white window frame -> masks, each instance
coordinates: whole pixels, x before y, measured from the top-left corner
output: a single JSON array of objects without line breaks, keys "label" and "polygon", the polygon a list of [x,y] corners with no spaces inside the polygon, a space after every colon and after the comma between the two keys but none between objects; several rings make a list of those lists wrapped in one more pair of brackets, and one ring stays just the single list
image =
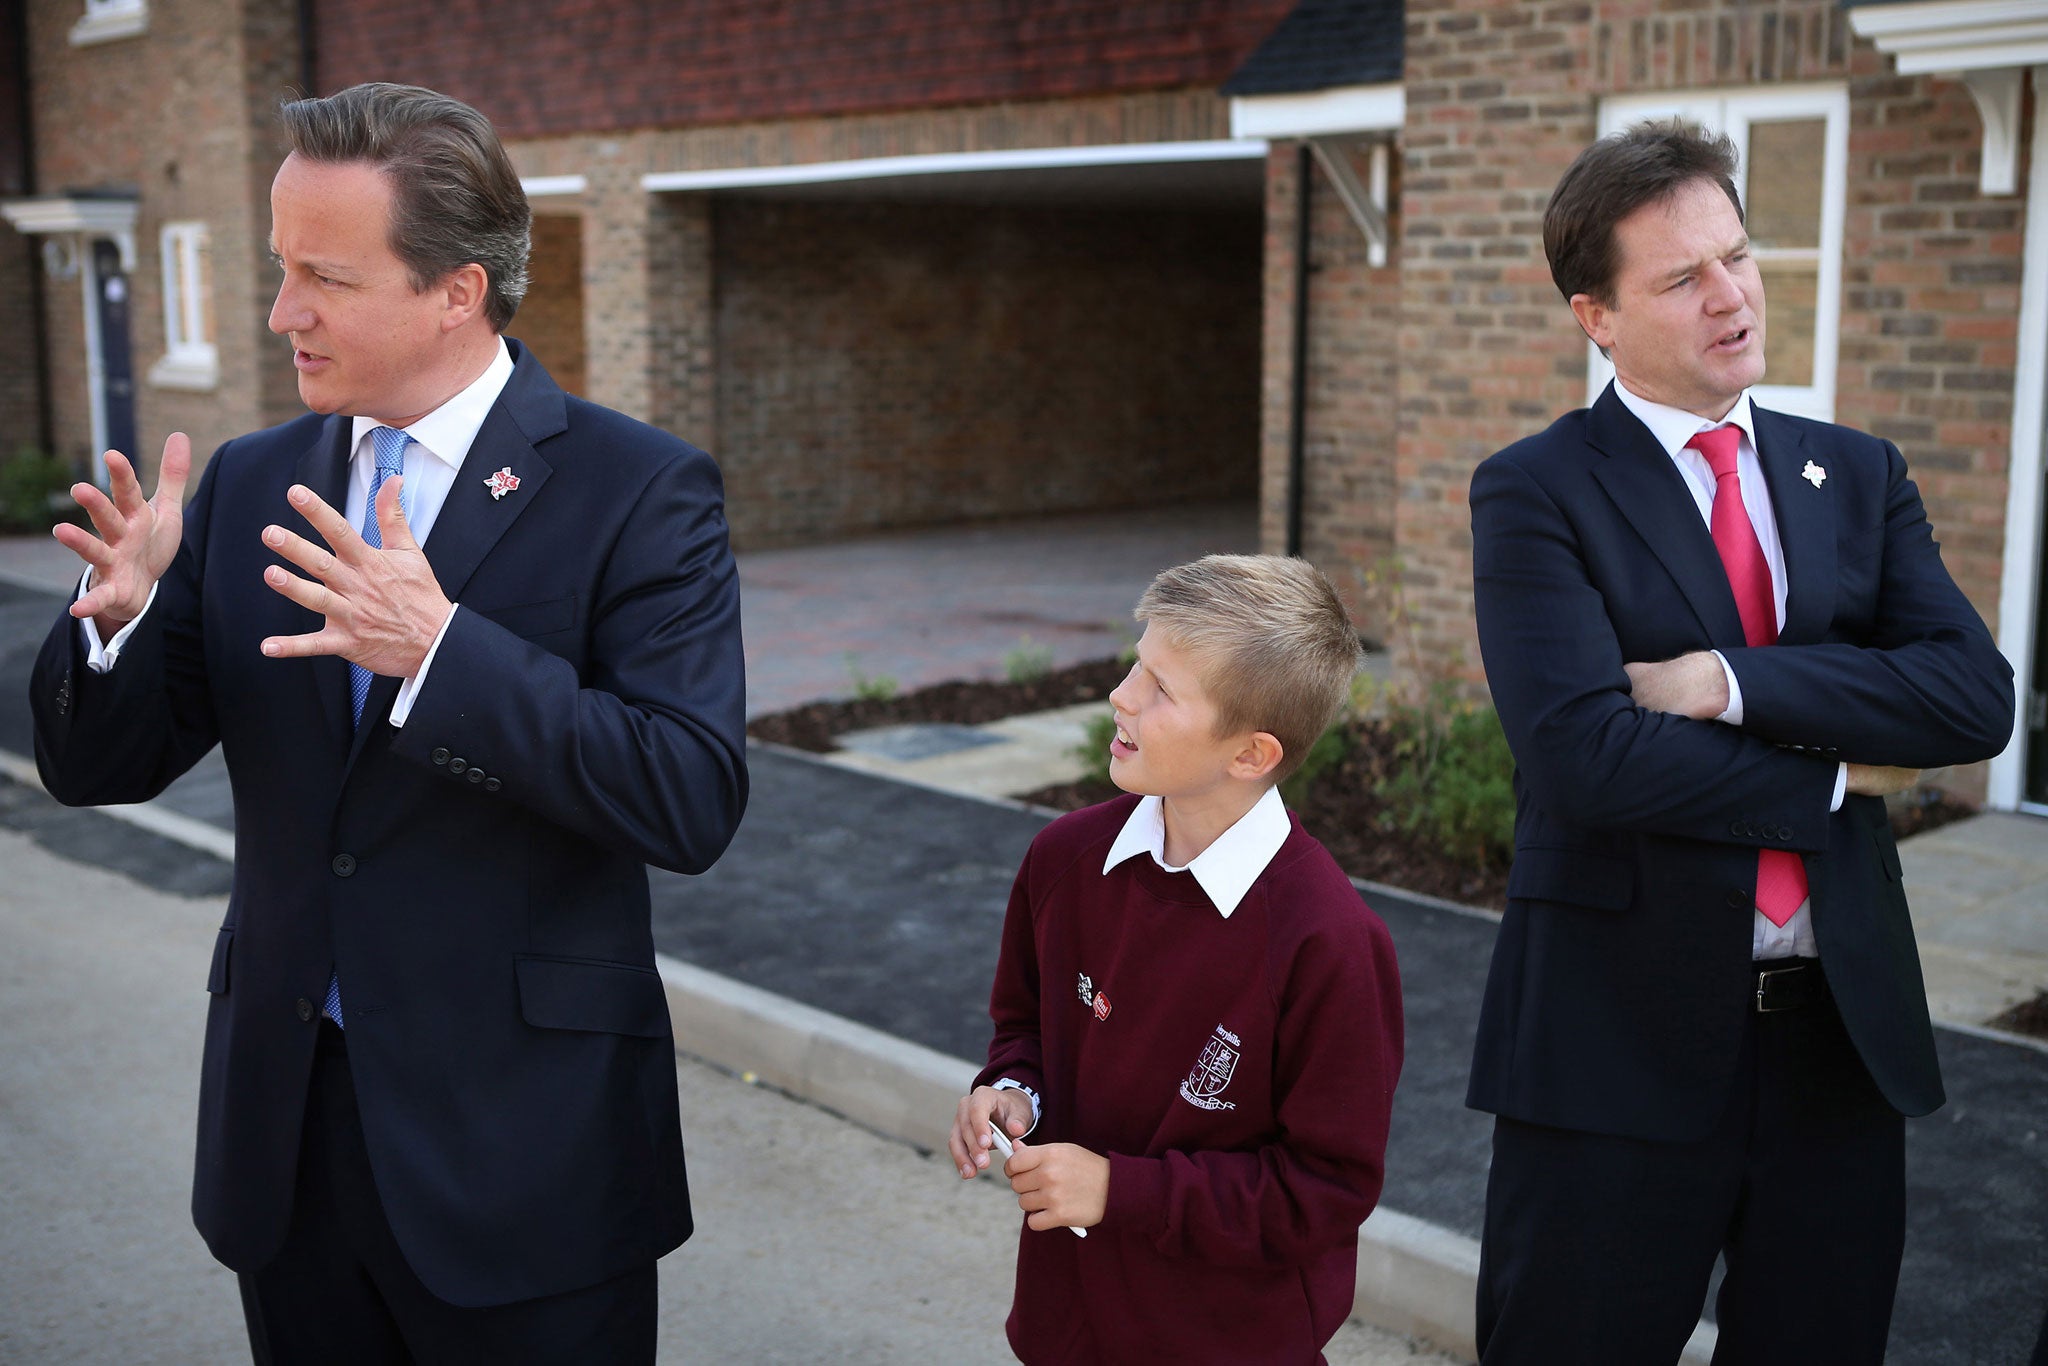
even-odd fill
[{"label": "white window frame", "polygon": [[[1739,156],[1736,185],[1746,207],[1749,130],[1754,123],[1819,118],[1826,120],[1812,384],[1798,386],[1761,384],[1752,389],[1753,400],[1765,408],[1832,422],[1835,412],[1842,283],[1841,276],[1847,179],[1849,104],[1846,83],[1814,83],[1609,97],[1601,102],[1598,130],[1602,137],[1646,119],[1678,117],[1728,135],[1735,142]],[[1588,401],[1590,405],[1613,377],[1613,367],[1589,342]]]},{"label": "white window frame", "polygon": [[217,346],[203,336],[205,313],[200,256],[211,234],[204,221],[165,222],[159,234],[163,287],[163,307],[166,347],[164,356],[149,370],[149,382],[161,388],[207,391],[217,387],[219,375]]},{"label": "white window frame", "polygon": [[148,0],[84,0],[84,13],[69,31],[69,44],[74,47],[87,46],[137,36],[148,31]]}]

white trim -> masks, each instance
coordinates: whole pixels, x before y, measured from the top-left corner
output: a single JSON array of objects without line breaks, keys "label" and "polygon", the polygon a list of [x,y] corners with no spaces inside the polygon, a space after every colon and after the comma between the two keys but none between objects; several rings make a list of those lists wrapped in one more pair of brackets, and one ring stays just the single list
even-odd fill
[{"label": "white trim", "polygon": [[520,186],[528,198],[567,195],[579,195],[587,190],[587,178],[581,174],[567,175],[523,177]]},{"label": "white trim", "polygon": [[90,46],[141,35],[147,32],[149,15],[146,0],[87,0],[84,15],[69,29],[68,42],[73,47]]},{"label": "white trim", "polygon": [[151,366],[147,378],[154,387],[207,392],[217,387],[219,375],[218,352],[214,343],[205,336],[206,284],[200,263],[211,237],[206,223],[188,220],[163,223],[159,238],[165,354]]},{"label": "white trim", "polygon": [[2023,84],[2021,67],[2001,68],[1978,68],[1964,72],[1961,78],[1978,109],[1984,131],[1980,159],[1980,194],[1999,197],[2016,194],[2021,102]]},{"label": "white trim", "polygon": [[1401,130],[1405,120],[1405,87],[1399,83],[1343,87],[1298,94],[1234,97],[1230,101],[1231,131],[1234,138],[1288,139],[1326,134]]},{"label": "white trim", "polygon": [[[2017,338],[2006,517],[1997,625],[1999,647],[2015,670],[2017,707],[2014,740],[1989,764],[1987,802],[1998,809],[2015,810],[2022,808],[2025,770],[2027,693],[2032,682],[2035,633],[2043,604],[2038,601],[2042,529],[2044,427],[2048,427],[2048,409],[2044,409],[2043,386],[2048,379],[2048,177],[2040,159],[2048,153],[2048,103],[2036,97],[2032,139],[2034,173],[2029,178]],[[2036,92],[2048,87],[2048,67],[2036,67],[2033,74]]]},{"label": "white trim", "polygon": [[105,377],[100,314],[100,284],[96,256],[89,239],[82,243],[79,277],[82,291],[83,327],[86,351],[93,483],[103,490],[110,486],[105,460],[108,432]]},{"label": "white trim", "polygon": [[1853,31],[1893,57],[1897,72],[1904,75],[1959,72],[1967,70],[2012,67],[2048,62],[2048,10],[2037,0],[1928,0],[1922,3],[1859,5],[1848,10]]},{"label": "white trim", "polygon": [[136,260],[134,233],[137,216],[137,202],[127,198],[106,198],[39,197],[0,202],[0,213],[19,231],[28,235],[75,233],[113,239],[120,248],[123,270],[133,272]]},{"label": "white trim", "polygon": [[1261,159],[1267,154],[1264,142],[1214,140],[979,151],[646,174],[641,177],[641,189],[651,193],[749,188],[863,180],[922,175],[1080,167]]},{"label": "white trim", "polygon": [[[1601,101],[1597,131],[1604,137],[1645,118],[1680,117],[1730,135],[1743,159],[1738,169],[1738,189],[1746,200],[1749,128],[1756,123],[1820,117],[1825,120],[1820,236],[1817,252],[1772,254],[1775,259],[1797,259],[1810,253],[1818,260],[1812,383],[1805,385],[1757,385],[1752,391],[1753,400],[1765,408],[1830,422],[1834,420],[1842,286],[1841,273],[1847,193],[1849,101],[1845,83],[1823,82],[1615,97]],[[1612,365],[1588,343],[1587,402],[1590,406],[1614,375]]]}]

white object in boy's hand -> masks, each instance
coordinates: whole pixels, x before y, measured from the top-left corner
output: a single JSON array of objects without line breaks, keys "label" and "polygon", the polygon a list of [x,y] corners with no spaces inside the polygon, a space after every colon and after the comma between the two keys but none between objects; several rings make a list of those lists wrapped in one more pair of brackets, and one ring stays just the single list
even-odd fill
[{"label": "white object in boy's hand", "polygon": [[[991,1124],[990,1133],[994,1144],[1006,1163],[1014,1154],[1014,1146],[999,1124]],[[1085,1238],[1089,1235],[1086,1229],[1078,1226],[1068,1226],[1070,1231],[1078,1237]]]}]

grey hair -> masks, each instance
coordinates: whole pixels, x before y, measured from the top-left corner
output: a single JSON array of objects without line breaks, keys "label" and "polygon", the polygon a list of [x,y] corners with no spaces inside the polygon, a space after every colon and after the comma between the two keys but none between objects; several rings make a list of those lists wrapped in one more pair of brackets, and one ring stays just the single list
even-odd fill
[{"label": "grey hair", "polygon": [[388,244],[408,269],[414,290],[424,290],[465,264],[479,264],[487,275],[486,317],[495,331],[504,332],[527,292],[532,213],[516,171],[488,119],[465,103],[421,87],[375,82],[355,85],[330,96],[287,101],[280,107],[280,118],[293,152],[318,163],[369,163],[389,178],[394,193]]}]

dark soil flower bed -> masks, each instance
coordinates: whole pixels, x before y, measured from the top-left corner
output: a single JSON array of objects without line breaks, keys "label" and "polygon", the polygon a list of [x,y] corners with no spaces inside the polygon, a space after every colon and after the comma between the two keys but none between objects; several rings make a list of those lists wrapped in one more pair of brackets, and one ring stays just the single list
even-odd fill
[{"label": "dark soil flower bed", "polygon": [[[1399,816],[1376,797],[1375,788],[1393,771],[1393,739],[1386,729],[1370,721],[1353,723],[1350,752],[1315,776],[1303,801],[1292,804],[1303,825],[1331,851],[1341,867],[1354,876],[1470,905],[1500,909],[1505,901],[1506,867],[1474,868],[1443,856],[1435,848],[1399,831]],[[754,737],[820,753],[837,748],[834,737],[850,731],[907,723],[983,724],[1015,715],[1106,698],[1128,669],[1112,658],[1052,671],[1032,682],[950,682],[889,698],[821,702],[754,719],[747,728]],[[1974,813],[1972,808],[1934,789],[1924,789],[1892,809],[1893,832],[1900,837],[1929,830]],[[1114,797],[1119,791],[1109,783],[1059,784],[1024,795],[1023,800],[1058,810],[1072,810]]]}]

